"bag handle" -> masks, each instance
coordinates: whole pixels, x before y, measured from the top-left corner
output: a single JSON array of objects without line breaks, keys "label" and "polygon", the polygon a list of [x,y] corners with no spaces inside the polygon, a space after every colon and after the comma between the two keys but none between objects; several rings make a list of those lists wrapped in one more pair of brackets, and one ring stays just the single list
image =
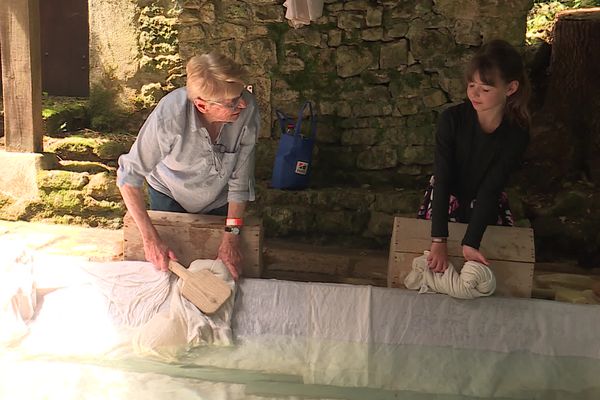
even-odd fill
[{"label": "bag handle", "polygon": [[290,118],[285,114],[279,110],[275,110],[278,119],[280,124],[281,132],[283,134],[287,132],[288,124],[288,120],[290,120]]},{"label": "bag handle", "polygon": [[301,107],[298,114],[298,118],[295,126],[294,135],[301,136],[301,128],[302,122],[304,115],[304,111],[307,106],[309,107],[310,117],[310,135],[306,138],[315,139],[316,135],[316,116],[313,110],[312,101],[306,101]]}]

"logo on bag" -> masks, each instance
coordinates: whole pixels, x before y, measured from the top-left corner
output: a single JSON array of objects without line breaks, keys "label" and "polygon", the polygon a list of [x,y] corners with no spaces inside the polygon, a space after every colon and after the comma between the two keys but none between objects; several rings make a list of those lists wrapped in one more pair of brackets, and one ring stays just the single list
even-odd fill
[{"label": "logo on bag", "polygon": [[302,161],[297,161],[295,171],[296,174],[302,175],[306,175],[308,171],[308,167],[309,163]]}]

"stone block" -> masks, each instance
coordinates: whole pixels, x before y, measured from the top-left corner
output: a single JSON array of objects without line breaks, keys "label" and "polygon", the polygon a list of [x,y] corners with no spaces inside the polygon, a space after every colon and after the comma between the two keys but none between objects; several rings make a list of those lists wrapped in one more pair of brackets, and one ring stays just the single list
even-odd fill
[{"label": "stone block", "polygon": [[389,68],[396,68],[403,65],[407,65],[408,61],[408,43],[405,39],[400,39],[399,41],[392,43],[382,45],[380,53],[380,61],[379,59],[380,68],[384,69]]},{"label": "stone block", "polygon": [[268,4],[260,5],[254,5],[252,6],[254,17],[256,22],[260,23],[277,22],[284,22],[284,8],[277,4]]},{"label": "stone block", "polygon": [[379,138],[379,131],[374,128],[364,128],[362,129],[353,129],[345,130],[342,134],[341,141],[342,145],[373,145],[377,143]]},{"label": "stone block", "polygon": [[327,42],[328,46],[333,47],[337,47],[341,45],[342,39],[342,32],[339,30],[332,30],[328,31],[327,36],[328,37]]},{"label": "stone block", "polygon": [[422,100],[426,107],[431,108],[439,107],[444,104],[448,101],[446,94],[442,90],[433,88],[428,88],[423,90]]},{"label": "stone block", "polygon": [[120,191],[116,184],[116,176],[105,173],[99,173],[92,176],[89,180],[89,182],[86,188],[86,194],[98,201],[104,201],[102,200],[120,202],[122,199]]},{"label": "stone block", "polygon": [[366,190],[345,188],[328,188],[313,191],[314,195],[311,200],[311,204],[321,209],[325,208],[335,210],[358,210],[365,211],[369,209],[375,200],[375,195]]},{"label": "stone block", "polygon": [[459,19],[455,21],[454,30],[454,35],[456,43],[468,45],[473,46],[480,46],[482,42],[482,37],[478,26],[473,20]]},{"label": "stone block", "polygon": [[398,156],[396,150],[388,146],[374,146],[360,153],[357,158],[357,168],[365,170],[378,170],[395,167],[398,162]]},{"label": "stone block", "polygon": [[213,27],[214,32],[215,36],[217,35],[223,38],[233,38],[240,39],[245,37],[247,33],[247,28],[242,25],[234,24],[226,22]]},{"label": "stone block", "polygon": [[443,66],[445,55],[452,52],[455,47],[455,42],[448,31],[440,29],[428,29],[423,25],[414,23],[410,28],[407,35],[411,44],[411,53],[417,61],[432,60],[437,62],[436,57],[439,59],[440,66]]},{"label": "stone block", "polygon": [[336,51],[336,64],[337,72],[340,77],[345,78],[358,75],[369,67],[373,60],[373,56],[369,49],[352,46],[339,46]]},{"label": "stone block", "polygon": [[270,71],[273,66],[277,64],[276,49],[275,44],[272,40],[265,38],[261,38],[246,42],[241,48],[240,52],[243,63],[252,65],[259,71]]},{"label": "stone block", "polygon": [[399,98],[395,99],[394,104],[394,110],[392,115],[397,116],[402,116],[415,115],[421,111],[421,102],[416,98]]},{"label": "stone block", "polygon": [[431,82],[429,76],[424,74],[411,72],[400,75],[390,82],[389,89],[393,98],[411,98],[419,96],[422,94],[424,89],[431,88]]},{"label": "stone block", "polygon": [[361,32],[361,36],[363,40],[373,42],[382,40],[383,36],[383,28],[379,27],[375,28],[363,29]]},{"label": "stone block", "polygon": [[426,146],[414,145],[412,146],[407,146],[398,148],[397,154],[398,162],[402,164],[409,165],[413,164],[422,165],[428,165],[433,163],[434,157],[434,146]]},{"label": "stone block", "polygon": [[313,47],[319,47],[323,44],[323,39],[322,35],[319,31],[307,29],[293,29],[286,32],[284,36],[284,44],[296,44],[305,45]]},{"label": "stone block", "polygon": [[38,171],[59,167],[57,156],[50,153],[17,153],[0,151],[0,194],[16,199],[27,200],[39,200],[39,194],[37,179]]},{"label": "stone block", "polygon": [[393,228],[394,217],[393,215],[380,212],[371,212],[371,213],[368,225],[368,230],[372,235],[377,236],[391,236]]},{"label": "stone block", "polygon": [[393,110],[392,105],[386,101],[380,102],[382,101],[378,102],[355,104],[352,108],[354,116],[360,117],[379,116],[391,115]]},{"label": "stone block", "polygon": [[338,28],[345,30],[349,30],[358,29],[362,28],[365,23],[365,19],[363,15],[356,13],[345,12],[340,14],[338,18],[338,25],[337,23]]},{"label": "stone block", "polygon": [[385,30],[386,37],[393,38],[391,39],[405,37],[408,32],[409,28],[409,24],[406,22],[396,21],[391,22],[389,26],[386,26],[386,32]]},{"label": "stone block", "polygon": [[367,27],[377,27],[382,25],[382,18],[383,12],[381,8],[368,8],[366,14],[366,23]]},{"label": "stone block", "polygon": [[38,172],[38,188],[47,192],[54,190],[79,190],[89,183],[89,177],[87,173],[72,172],[59,170],[51,170],[45,171],[43,170]]},{"label": "stone block", "polygon": [[379,212],[391,215],[416,213],[422,201],[424,190],[401,190],[382,192],[377,194],[374,205],[374,209]]}]

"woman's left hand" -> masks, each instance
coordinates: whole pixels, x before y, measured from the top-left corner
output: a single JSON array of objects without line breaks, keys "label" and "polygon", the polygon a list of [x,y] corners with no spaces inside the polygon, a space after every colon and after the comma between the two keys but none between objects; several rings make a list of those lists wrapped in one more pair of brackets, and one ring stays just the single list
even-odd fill
[{"label": "woman's left hand", "polygon": [[487,266],[489,266],[489,262],[479,250],[469,246],[463,244],[462,248],[463,256],[465,260],[470,261],[475,261],[483,264]]},{"label": "woman's left hand", "polygon": [[222,260],[222,261],[228,269],[233,279],[237,280],[240,274],[242,257],[240,247],[240,240],[239,236],[231,233],[224,233],[224,234],[218,253],[217,258]]}]

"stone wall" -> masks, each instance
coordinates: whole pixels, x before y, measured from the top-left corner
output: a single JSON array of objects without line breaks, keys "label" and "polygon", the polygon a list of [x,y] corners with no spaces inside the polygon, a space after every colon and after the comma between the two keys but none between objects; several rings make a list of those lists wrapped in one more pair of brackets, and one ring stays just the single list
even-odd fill
[{"label": "stone wall", "polygon": [[166,92],[185,84],[181,78],[183,69],[178,47],[178,17],[182,12],[177,0],[161,0],[157,1],[141,0],[89,0],[90,48],[90,82],[92,94],[96,90],[116,90],[122,106],[129,109],[136,109],[154,106]]},{"label": "stone wall", "polygon": [[[325,186],[333,184],[411,186],[421,186],[432,165],[434,126],[440,109],[463,98],[462,66],[482,42],[499,36],[520,47],[524,43],[527,12],[532,4],[530,0],[497,1],[493,0],[423,0],[389,1],[378,0],[326,1],[323,16],[309,26],[298,29],[291,28],[284,17],[283,1],[255,0],[234,1],[187,0],[180,3],[183,10],[179,16],[179,51],[184,62],[195,54],[218,49],[247,67],[261,107],[263,124],[262,139],[277,138],[273,109],[295,114],[301,103],[307,99],[316,102],[319,117],[318,142],[313,183]],[[259,146],[258,177],[268,179],[277,140],[262,140]]]},{"label": "stone wall", "polygon": [[400,1],[378,0],[325,1],[323,16],[309,26],[298,29],[291,28],[284,17],[283,0],[121,0],[107,1],[90,0],[90,45],[92,85],[107,78],[119,81],[123,89],[122,98],[138,107],[152,107],[166,92],[184,84],[183,65],[193,55],[217,49],[246,66],[250,73],[248,83],[253,85],[261,108],[263,125],[257,169],[259,178],[268,179],[276,146],[275,109],[294,114],[305,99],[315,101],[319,118],[318,143],[313,172],[315,185],[347,184],[360,185],[419,186],[432,167],[434,126],[440,109],[463,98],[462,66],[482,42],[499,36],[518,46],[524,43],[527,12],[532,4],[532,0],[408,0]]}]

